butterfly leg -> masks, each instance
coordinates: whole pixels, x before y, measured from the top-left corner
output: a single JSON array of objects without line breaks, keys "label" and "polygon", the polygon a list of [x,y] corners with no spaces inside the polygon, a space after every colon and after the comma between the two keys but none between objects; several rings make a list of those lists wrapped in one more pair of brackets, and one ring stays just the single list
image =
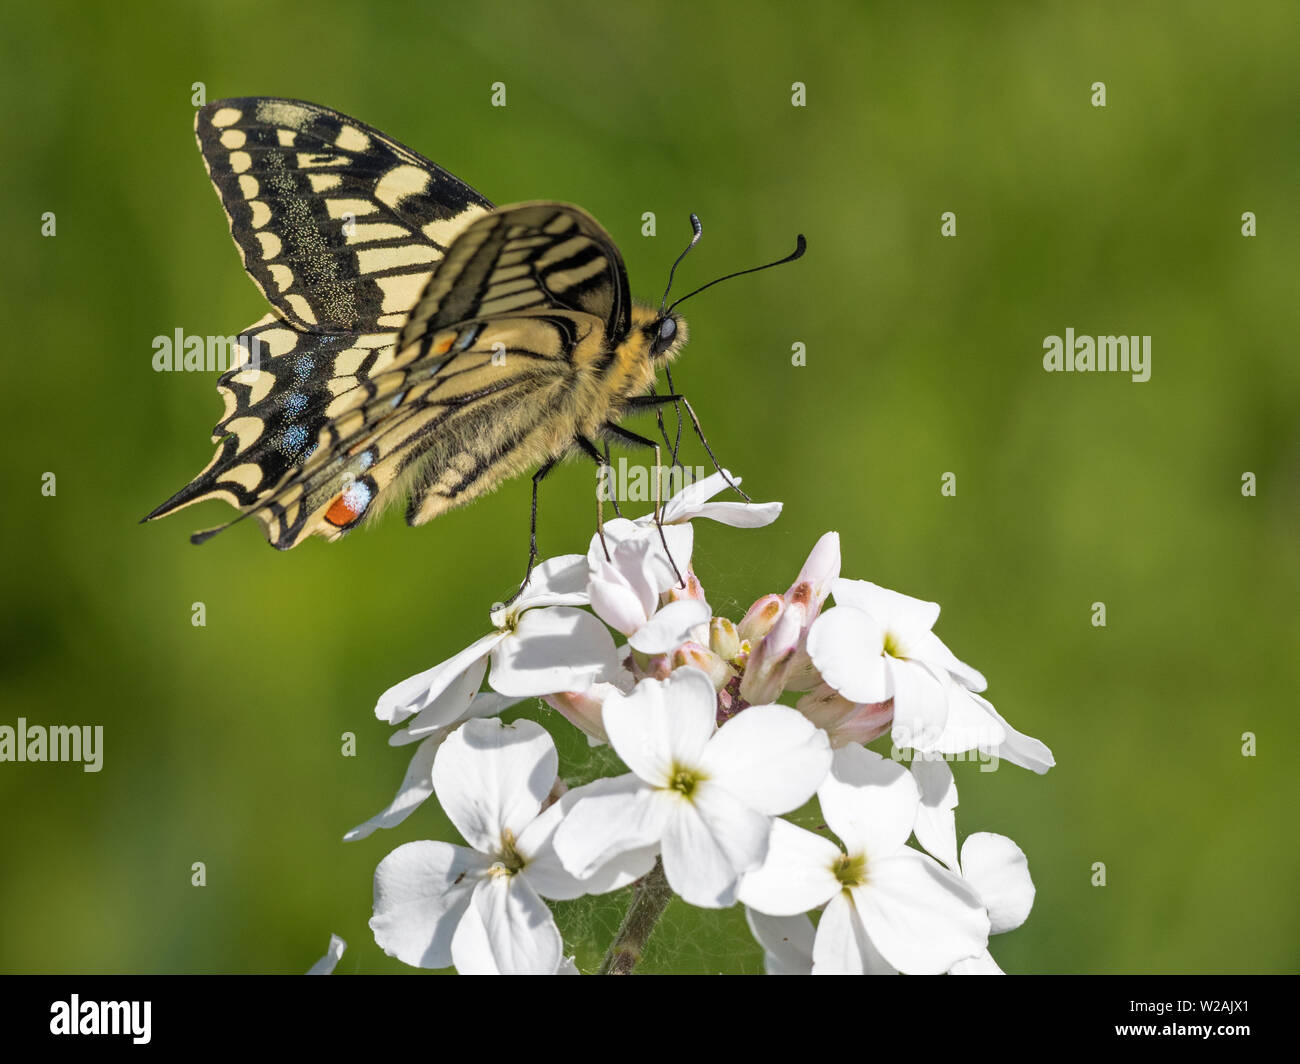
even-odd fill
[{"label": "butterfly leg", "polygon": [[[577,446],[596,462],[598,469],[598,482],[596,496],[597,532],[607,562],[612,561],[605,538],[603,526],[604,521],[603,496],[600,475],[605,475],[605,487],[609,484],[609,475],[606,471],[611,468],[608,443],[606,443],[603,455],[590,440],[578,434],[575,438]],[[619,517],[622,517],[615,497],[614,505]],[[613,498],[616,493],[611,490],[610,493]]]},{"label": "butterfly leg", "polygon": [[[603,451],[603,463],[606,468],[612,470],[612,464],[610,456],[610,447],[608,441],[605,441]],[[610,490],[612,504],[616,514],[619,518],[623,517],[617,496],[617,492]]]},{"label": "butterfly leg", "polygon": [[669,549],[663,528],[661,498],[662,479],[661,452],[657,442],[629,431],[612,422],[606,422],[604,426],[605,432],[630,444],[653,449],[655,458],[654,467],[654,490],[655,500],[654,519],[663,547],[681,587],[686,588],[686,583]]},{"label": "butterfly leg", "polygon": [[747,502],[752,502],[751,498],[735,483],[719,463],[711,448],[703,431],[699,420],[690,403],[684,396],[677,394],[647,395],[632,397],[625,402],[627,406],[633,408],[660,408],[670,402],[680,402],[685,408],[695,430],[716,470],[722,474],[727,484]]},{"label": "butterfly leg", "polygon": [[530,530],[530,550],[524,578],[515,593],[501,605],[508,606],[517,600],[527,588],[538,553],[536,532],[537,528],[538,491],[540,483],[555,466],[557,459],[552,458],[537,469],[532,478],[532,488]]}]

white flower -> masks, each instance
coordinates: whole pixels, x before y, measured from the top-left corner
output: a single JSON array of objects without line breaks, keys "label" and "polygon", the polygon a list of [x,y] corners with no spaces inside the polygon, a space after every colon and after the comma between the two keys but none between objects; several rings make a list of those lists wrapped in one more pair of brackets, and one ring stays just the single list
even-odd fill
[{"label": "white flower", "polygon": [[[748,503],[741,501],[709,502],[713,497],[729,487],[727,477],[736,485],[741,484],[741,478],[732,476],[728,470],[725,477],[721,471],[688,485],[665,503],[661,512],[661,522],[665,525],[684,523],[697,518],[706,518],[734,527],[752,528],[765,526],[774,522],[781,513],[782,502]],[[636,519],[638,524],[647,525],[654,524],[654,513]]]},{"label": "white flower", "polygon": [[517,698],[538,696],[562,690],[582,690],[618,665],[612,636],[596,618],[574,606],[588,602],[586,560],[578,554],[551,558],[534,569],[529,585],[517,601],[492,613],[495,630],[446,661],[392,687],[380,697],[375,712],[380,719],[396,725],[416,713],[424,713],[424,724],[431,729],[453,722],[463,708],[460,697],[440,698],[459,682],[476,691],[488,661],[492,664],[488,683],[500,694]]},{"label": "white flower", "polygon": [[780,706],[752,706],[717,729],[715,691],[706,673],[684,666],[664,680],[641,680],[631,695],[608,694],[602,719],[612,747],[633,771],[606,782],[608,789],[593,796],[587,787],[571,792],[580,798],[556,834],[555,847],[566,868],[582,878],[623,852],[639,847],[661,847],[665,874],[673,890],[692,905],[723,908],[733,903],[739,875],[763,862],[772,818],[806,802],[826,774],[831,759],[827,737],[794,710]]},{"label": "white flower", "polygon": [[558,761],[553,741],[541,726],[524,719],[508,727],[497,720],[471,720],[453,733],[439,749],[432,770],[433,785],[445,813],[469,844],[469,848],[431,841],[407,843],[387,855],[376,869],[374,914],[369,924],[384,951],[414,966],[437,969],[453,963],[461,973],[552,974],[562,969],[562,939],[542,896],[559,899],[616,889],[643,875],[653,864],[653,854],[643,850],[626,853],[581,883],[563,869],[551,846],[555,829],[572,804],[568,795],[542,810],[555,780]]},{"label": "white flower", "polygon": [[604,539],[594,535],[587,554],[589,601],[596,614],[611,627],[625,635],[633,649],[646,654],[664,654],[688,639],[693,628],[708,622],[711,612],[706,601],[695,598],[680,599],[660,607],[660,596],[678,583],[678,574],[687,574],[693,545],[693,529],[688,525],[659,528],[653,526],[643,527],[625,519],[616,519],[604,525]]},{"label": "white flower", "polygon": [[331,934],[327,952],[307,971],[306,975],[328,975],[333,973],[346,948],[346,942],[336,934]]},{"label": "white flower", "polygon": [[831,584],[836,606],[822,614],[808,631],[807,651],[824,681],[852,702],[865,704],[894,699],[893,739],[898,746],[924,748],[942,733],[948,717],[949,687],[953,680],[973,691],[982,691],[987,685],[982,675],[955,657],[931,630],[939,615],[939,604],[915,599],[868,582],[839,578]]},{"label": "white flower", "polygon": [[963,958],[977,954],[986,947],[990,921],[972,887],[930,857],[904,845],[912,831],[920,799],[914,780],[901,766],[859,746],[848,746],[836,751],[832,771],[818,791],[823,818],[844,844],[843,850],[830,840],[779,819],[773,824],[770,850],[761,868],[743,877],[738,897],[749,907],[773,916],[792,916],[824,905],[813,947],[813,973],[863,973],[896,970],[911,974],[942,973]]}]

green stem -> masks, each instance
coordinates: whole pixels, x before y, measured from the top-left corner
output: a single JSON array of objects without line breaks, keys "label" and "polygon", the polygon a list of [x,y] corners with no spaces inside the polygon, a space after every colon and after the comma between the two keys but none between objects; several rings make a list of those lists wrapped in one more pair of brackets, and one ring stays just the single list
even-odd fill
[{"label": "green stem", "polygon": [[657,858],[653,869],[636,883],[632,901],[617,934],[600,967],[599,974],[620,975],[631,974],[642,958],[645,947],[657,923],[673,894],[664,874],[661,860]]}]

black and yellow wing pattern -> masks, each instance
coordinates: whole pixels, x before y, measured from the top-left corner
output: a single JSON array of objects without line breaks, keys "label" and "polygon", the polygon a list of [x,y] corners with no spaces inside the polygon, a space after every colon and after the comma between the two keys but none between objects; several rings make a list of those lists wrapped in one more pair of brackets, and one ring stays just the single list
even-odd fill
[{"label": "black and yellow wing pattern", "polygon": [[217,382],[227,410],[212,434],[218,453],[193,481],[147,517],[152,520],[208,498],[219,498],[258,520],[271,544],[286,550],[313,533],[334,539],[394,499],[410,494],[407,521],[417,525],[570,446],[585,409],[600,409],[602,396],[586,394],[629,328],[632,306],[622,259],[608,234],[582,209],[559,204],[526,204],[494,211],[486,199],[429,161],[362,123],[316,105],[280,98],[218,100],[200,109],[195,120],[199,145],[247,270],[273,308],[241,337],[243,360]]}]

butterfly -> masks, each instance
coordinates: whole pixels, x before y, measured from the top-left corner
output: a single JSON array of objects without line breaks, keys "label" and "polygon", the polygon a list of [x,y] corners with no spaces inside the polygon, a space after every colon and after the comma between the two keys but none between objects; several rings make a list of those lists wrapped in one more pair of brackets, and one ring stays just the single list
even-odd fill
[{"label": "butterfly", "polygon": [[657,448],[656,442],[619,426],[624,415],[657,408],[661,432],[663,404],[682,402],[703,441],[697,416],[681,395],[654,393],[657,369],[666,368],[687,340],[686,322],[663,299],[658,309],[632,300],[623,260],[612,238],[590,214],[575,205],[535,201],[497,208],[445,170],[368,125],[321,106],[291,99],[253,97],[218,100],[197,109],[195,125],[199,147],[245,267],[270,304],[271,312],[240,334],[236,361],[217,381],[226,409],[212,433],[217,453],[193,480],[143,519],[154,520],[208,499],[222,499],[241,511],[238,518],[190,537],[198,543],[248,516],[257,520],[271,545],[288,550],[313,534],[334,541],[393,502],[406,498],[406,522],[417,526],[533,469],[529,572],[536,558],[537,487],[559,459],[576,452],[608,465],[610,441]]}]

